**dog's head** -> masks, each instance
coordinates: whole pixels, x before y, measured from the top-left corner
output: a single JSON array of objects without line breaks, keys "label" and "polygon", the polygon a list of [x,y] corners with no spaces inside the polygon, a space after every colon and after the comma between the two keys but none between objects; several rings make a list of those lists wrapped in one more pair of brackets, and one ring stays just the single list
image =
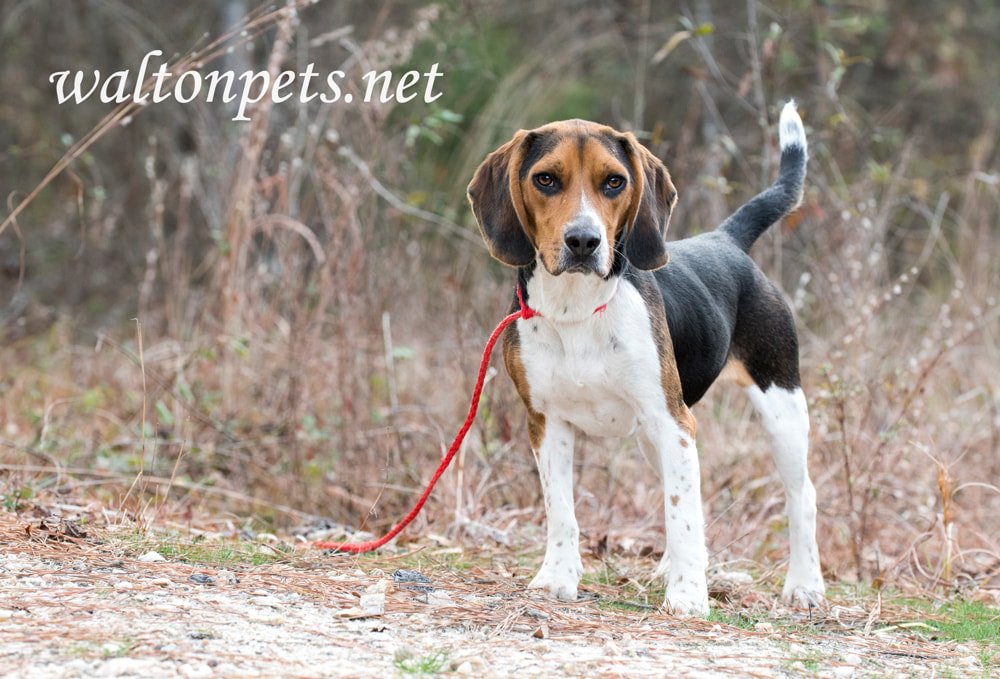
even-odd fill
[{"label": "dog's head", "polygon": [[552,276],[568,272],[608,276],[617,247],[637,269],[654,270],[668,262],[664,236],[670,213],[676,201],[676,190],[664,165],[639,143],[631,133],[620,133],[609,127],[586,121],[574,120],[551,123],[535,130],[520,130],[514,138],[489,155],[476,172],[467,190],[479,227],[493,257],[511,266],[526,266],[538,258]]}]

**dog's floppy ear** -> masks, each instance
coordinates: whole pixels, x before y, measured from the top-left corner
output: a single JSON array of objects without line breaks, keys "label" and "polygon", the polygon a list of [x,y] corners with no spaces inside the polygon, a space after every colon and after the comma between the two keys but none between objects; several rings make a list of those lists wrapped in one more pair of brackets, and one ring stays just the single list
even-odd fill
[{"label": "dog's floppy ear", "polygon": [[646,270],[655,270],[665,265],[669,259],[664,238],[671,211],[677,200],[677,192],[663,163],[637,141],[632,134],[626,133],[621,140],[632,169],[633,185],[632,203],[627,216],[625,251],[626,257],[635,268]]},{"label": "dog's floppy ear", "polygon": [[523,227],[524,211],[518,180],[520,162],[523,158],[522,143],[528,133],[522,129],[508,142],[489,155],[477,169],[467,191],[479,228],[492,256],[506,264],[519,267],[529,265],[535,258],[535,250]]}]

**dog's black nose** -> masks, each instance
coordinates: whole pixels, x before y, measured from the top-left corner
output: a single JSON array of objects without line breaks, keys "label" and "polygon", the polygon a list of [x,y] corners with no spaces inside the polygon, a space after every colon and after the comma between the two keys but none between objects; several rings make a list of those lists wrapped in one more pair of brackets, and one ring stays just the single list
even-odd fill
[{"label": "dog's black nose", "polygon": [[601,241],[599,233],[591,228],[583,227],[575,227],[568,230],[564,237],[564,242],[574,256],[581,257],[586,257],[591,255],[598,247]]}]

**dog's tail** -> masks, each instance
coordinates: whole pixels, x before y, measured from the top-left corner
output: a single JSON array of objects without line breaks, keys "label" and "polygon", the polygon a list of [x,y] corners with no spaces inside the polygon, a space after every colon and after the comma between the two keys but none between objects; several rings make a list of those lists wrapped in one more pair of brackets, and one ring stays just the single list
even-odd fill
[{"label": "dog's tail", "polygon": [[796,207],[801,200],[806,172],[807,144],[803,125],[793,101],[789,101],[782,110],[779,122],[779,139],[781,154],[778,178],[772,185],[746,203],[720,225],[719,229],[725,233],[744,251],[748,251],[757,239],[773,224]]}]

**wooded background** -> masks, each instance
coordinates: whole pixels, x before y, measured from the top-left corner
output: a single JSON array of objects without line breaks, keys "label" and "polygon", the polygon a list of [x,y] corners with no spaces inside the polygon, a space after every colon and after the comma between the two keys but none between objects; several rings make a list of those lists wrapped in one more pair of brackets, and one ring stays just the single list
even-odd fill
[{"label": "wooded background", "polygon": [[[812,413],[811,469],[819,494],[820,547],[828,577],[849,580],[909,578],[953,588],[996,566],[1000,547],[1000,386],[997,296],[1000,5],[982,0],[889,2],[540,2],[468,0],[304,3],[294,13],[245,0],[212,2],[0,0],[0,219],[7,219],[62,158],[69,162],[0,233],[0,487],[7,510],[37,491],[76,494],[139,514],[153,506],[178,516],[220,515],[255,528],[284,529],[310,514],[380,533],[412,504],[463,419],[484,339],[507,310],[515,275],[486,254],[466,201],[465,188],[478,162],[517,130],[568,117],[589,118],[635,133],[671,170],[680,195],[667,237],[674,239],[707,231],[774,178],[777,161],[776,113],[794,97],[806,124],[811,155],[803,207],[759,241],[752,254],[792,300],[800,328],[804,382]],[[128,112],[128,119],[100,127],[114,107],[96,100],[58,105],[50,72],[134,69],[153,48],[211,70],[345,70],[349,82],[370,70],[443,70],[436,102],[261,105],[250,123],[233,122],[232,105],[171,101]],[[747,559],[770,565],[788,550],[782,493],[763,432],[739,390],[718,385],[696,409],[712,563]],[[447,531],[470,540],[543,522],[522,409],[498,361],[468,443],[408,536]],[[578,507],[586,549],[649,553],[662,549],[662,493],[631,441],[585,440],[577,451]]]}]

